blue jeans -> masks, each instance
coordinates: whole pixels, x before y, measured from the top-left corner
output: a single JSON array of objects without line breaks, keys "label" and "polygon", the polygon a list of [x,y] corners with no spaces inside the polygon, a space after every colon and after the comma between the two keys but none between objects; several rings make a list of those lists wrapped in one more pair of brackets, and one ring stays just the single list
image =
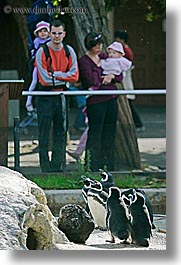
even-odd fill
[{"label": "blue jeans", "polygon": [[[80,96],[75,96],[76,100],[76,103],[78,110],[74,123],[74,128],[78,129],[80,128],[84,128],[86,127],[85,120],[85,116],[83,112],[82,111],[83,109],[86,105],[86,97],[82,95],[78,95]],[[70,85],[69,90],[73,91],[77,91],[78,90],[76,86]]]}]

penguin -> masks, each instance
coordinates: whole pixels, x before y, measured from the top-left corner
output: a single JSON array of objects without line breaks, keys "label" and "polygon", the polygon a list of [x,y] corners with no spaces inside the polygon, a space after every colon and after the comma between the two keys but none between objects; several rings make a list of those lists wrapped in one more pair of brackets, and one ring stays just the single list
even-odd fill
[{"label": "penguin", "polygon": [[90,186],[91,186],[88,191],[87,196],[88,207],[89,207],[91,215],[97,226],[97,228],[101,229],[102,230],[107,230],[106,225],[106,213],[107,215],[106,207],[106,203],[108,195],[104,190],[103,192],[102,184],[98,181],[95,182],[97,183],[91,183]]},{"label": "penguin", "polygon": [[150,218],[152,225],[152,229],[155,229],[155,226],[153,222],[153,210],[149,199],[147,195],[144,191],[144,190],[136,188],[137,189],[130,189],[122,192],[121,196],[122,196],[127,206],[129,206],[130,202],[129,198],[130,198],[131,195],[132,197],[132,203],[136,198],[136,194],[137,192],[142,193],[143,197],[144,195],[145,200],[145,204],[148,210],[150,217]]},{"label": "penguin", "polygon": [[96,183],[96,181],[92,178],[87,177],[85,176],[81,176],[81,177],[83,180],[83,184],[84,184],[82,188],[82,195],[86,205],[85,210],[88,212],[86,213],[90,213],[90,210],[88,206],[87,197],[88,190],[90,189],[91,185],[91,183]]},{"label": "penguin", "polygon": [[99,169],[101,177],[101,180],[100,181],[102,185],[104,191],[108,193],[109,193],[109,188],[115,186],[113,180],[113,175],[109,172],[104,171],[103,169]]},{"label": "penguin", "polygon": [[153,210],[149,199],[148,196],[144,190],[140,189],[136,189],[136,192],[138,192],[142,193],[143,197],[144,195],[145,200],[145,204],[147,208],[149,213],[152,226],[152,229],[155,229],[156,228],[153,222]]},{"label": "penguin", "polygon": [[152,235],[152,231],[151,230],[152,226],[149,213],[147,207],[145,203],[145,199],[144,195],[140,192],[133,189],[133,195],[129,194],[130,203],[129,210],[132,216],[131,229],[131,231],[132,243],[136,244],[140,246],[149,247],[149,245],[150,239]]},{"label": "penguin", "polygon": [[82,188],[82,195],[85,201],[86,204],[87,202],[87,193],[90,187],[91,187],[91,183],[95,183],[95,180],[92,178],[87,177],[85,176],[81,176],[81,177],[83,180],[83,184],[84,184]]},{"label": "penguin", "polygon": [[106,220],[107,230],[110,232],[111,236],[111,240],[107,242],[115,243],[115,237],[116,237],[121,240],[125,243],[129,243],[129,241],[131,233],[131,215],[130,215],[127,207],[122,197],[121,196],[121,191],[116,187],[112,187],[109,189],[109,193],[107,201],[107,213]]}]

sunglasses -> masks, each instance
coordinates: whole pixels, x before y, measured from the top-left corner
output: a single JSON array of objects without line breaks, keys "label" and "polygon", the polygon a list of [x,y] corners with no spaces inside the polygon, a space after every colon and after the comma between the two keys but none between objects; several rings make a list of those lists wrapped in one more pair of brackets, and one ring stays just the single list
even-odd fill
[{"label": "sunglasses", "polygon": [[52,35],[57,35],[58,33],[59,36],[63,34],[65,32],[51,32]]},{"label": "sunglasses", "polygon": [[97,40],[102,38],[102,36],[103,35],[99,34],[95,37],[94,38],[93,40],[96,41],[97,41]]},{"label": "sunglasses", "polygon": [[99,44],[103,43],[102,36],[103,35],[99,34],[97,35],[92,39],[88,42],[88,49],[90,49],[98,44]]}]

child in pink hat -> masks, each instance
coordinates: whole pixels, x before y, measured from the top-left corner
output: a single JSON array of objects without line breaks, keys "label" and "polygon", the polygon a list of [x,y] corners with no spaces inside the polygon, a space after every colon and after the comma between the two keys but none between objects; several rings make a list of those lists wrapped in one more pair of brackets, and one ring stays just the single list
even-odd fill
[{"label": "child in pink hat", "polygon": [[107,47],[108,57],[107,59],[102,59],[101,62],[101,67],[103,70],[103,74],[105,75],[109,74],[120,75],[121,73],[127,71],[131,66],[132,64],[133,63],[124,57],[123,56],[125,55],[124,51],[123,46],[121,43],[117,42],[114,42]]},{"label": "child in pink hat", "polygon": [[[49,35],[50,28],[50,24],[44,21],[40,21],[42,22],[37,23],[36,28],[34,31],[34,34],[36,37],[33,42],[34,44],[34,49],[31,50],[32,59],[34,59],[37,51],[39,47],[39,45],[47,42],[50,40]],[[36,66],[34,66],[32,77],[32,81],[30,87],[29,86],[29,91],[34,91],[37,84],[38,78],[38,74]],[[32,96],[28,95],[30,96],[27,97],[26,106],[27,111],[32,112],[34,109],[32,103]]]}]

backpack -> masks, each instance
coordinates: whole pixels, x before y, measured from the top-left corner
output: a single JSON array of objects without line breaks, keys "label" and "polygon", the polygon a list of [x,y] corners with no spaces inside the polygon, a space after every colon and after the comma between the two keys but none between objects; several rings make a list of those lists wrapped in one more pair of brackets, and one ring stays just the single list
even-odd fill
[{"label": "backpack", "polygon": [[[28,73],[30,78],[32,77],[33,70],[34,68],[34,64],[37,50],[44,44],[40,44],[38,48],[37,49],[34,47],[34,43],[32,41],[31,46],[29,44],[28,53],[27,68]],[[45,42],[43,43],[45,44],[51,40],[49,39]],[[28,35],[29,37],[29,32]]]},{"label": "backpack", "polygon": [[[50,58],[50,62],[51,64],[51,59],[52,61],[50,54],[49,49],[46,43],[42,43],[44,44],[40,44],[39,47],[39,48],[42,47],[44,51],[46,59],[47,62],[48,58]],[[70,52],[68,47],[66,43],[62,42],[64,50],[65,50],[66,56],[68,58],[69,58]]]},{"label": "backpack", "polygon": [[[42,43],[44,44],[40,44],[39,47],[39,48],[42,47],[45,54],[46,60],[47,62],[49,58],[50,60],[50,69],[52,73],[52,82],[54,87],[54,78],[52,68],[51,69],[52,60],[49,49],[46,43]],[[62,42],[64,50],[65,50],[66,56],[69,60],[70,52],[68,46],[63,42]]]}]

